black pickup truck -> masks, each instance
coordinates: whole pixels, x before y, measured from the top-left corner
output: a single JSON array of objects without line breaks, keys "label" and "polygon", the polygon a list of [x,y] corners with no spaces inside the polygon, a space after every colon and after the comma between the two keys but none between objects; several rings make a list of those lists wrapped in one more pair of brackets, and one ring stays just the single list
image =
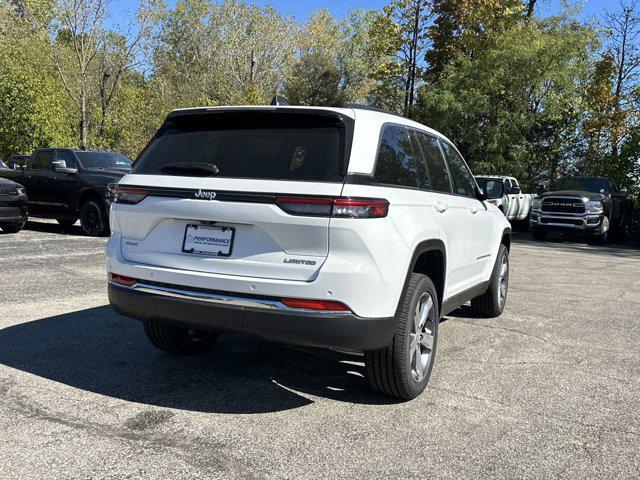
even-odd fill
[{"label": "black pickup truck", "polygon": [[[4,178],[0,178],[0,230],[6,233],[17,233],[23,228],[27,220],[27,198],[25,190],[23,186]],[[0,172],[7,169],[0,168]]]},{"label": "black pickup truck", "polygon": [[72,226],[79,218],[84,234],[92,236],[108,235],[109,229],[108,215],[111,193],[107,185],[118,182],[130,169],[133,161],[122,155],[108,152],[65,149],[39,149],[32,154],[24,168],[16,170],[0,170],[0,176],[14,181],[24,186],[29,200],[29,217],[54,218],[63,226]]},{"label": "black pickup truck", "polygon": [[612,179],[598,177],[565,177],[551,183],[548,192],[541,188],[532,203],[532,211],[530,219],[531,230],[534,238],[540,240],[545,239],[548,232],[558,232],[584,235],[597,242],[606,242],[612,230],[623,237],[628,237],[631,229],[633,213],[633,201],[625,188],[618,189]]}]

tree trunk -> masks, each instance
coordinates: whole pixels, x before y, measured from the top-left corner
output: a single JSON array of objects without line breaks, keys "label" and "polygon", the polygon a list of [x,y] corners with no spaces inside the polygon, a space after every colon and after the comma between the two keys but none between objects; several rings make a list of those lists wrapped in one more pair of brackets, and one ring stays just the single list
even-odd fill
[{"label": "tree trunk", "polygon": [[528,3],[526,18],[530,18],[533,16],[535,5],[537,0],[529,0]]},{"label": "tree trunk", "polygon": [[412,44],[410,50],[411,54],[410,63],[409,90],[408,95],[407,116],[411,119],[414,102],[415,90],[415,84],[417,69],[417,52],[419,32],[420,23],[421,3],[422,0],[417,0],[415,4],[415,11]]},{"label": "tree trunk", "polygon": [[80,108],[80,145],[81,149],[86,150],[87,148],[87,132],[88,128],[87,123],[87,114],[86,93],[84,85],[81,89]]}]

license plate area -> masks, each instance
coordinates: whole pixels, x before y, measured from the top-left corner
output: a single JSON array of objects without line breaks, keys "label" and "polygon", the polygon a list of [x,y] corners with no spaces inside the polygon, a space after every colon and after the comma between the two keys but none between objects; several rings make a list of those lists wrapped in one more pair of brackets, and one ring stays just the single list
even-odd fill
[{"label": "license plate area", "polygon": [[186,224],[182,248],[182,252],[188,254],[213,257],[228,257],[232,255],[235,233],[235,228],[231,227],[193,224]]}]

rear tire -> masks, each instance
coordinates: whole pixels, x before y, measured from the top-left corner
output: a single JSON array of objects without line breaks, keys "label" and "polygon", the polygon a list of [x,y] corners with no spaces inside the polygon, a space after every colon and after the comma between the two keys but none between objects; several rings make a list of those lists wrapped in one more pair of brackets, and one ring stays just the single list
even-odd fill
[{"label": "rear tire", "polygon": [[20,223],[4,224],[0,224],[0,228],[4,232],[8,234],[14,234],[20,232],[24,227],[26,223],[27,222],[22,222]]},{"label": "rear tire", "polygon": [[160,350],[173,355],[194,355],[203,353],[209,350],[217,340],[219,338],[219,334],[215,332],[206,332],[177,326],[154,320],[146,320],[144,323],[144,330],[151,344]]},{"label": "rear tire", "polygon": [[543,231],[533,231],[532,234],[534,240],[542,241],[547,239],[547,232]]},{"label": "rear tire", "polygon": [[416,398],[425,390],[431,374],[435,357],[438,334],[439,311],[437,294],[434,284],[426,275],[413,273],[397,315],[397,328],[390,345],[378,350],[365,352],[365,362],[368,381],[373,389],[383,394],[408,400]]},{"label": "rear tire", "polygon": [[94,199],[89,199],[82,204],[80,211],[80,221],[82,230],[85,235],[97,237],[109,235],[109,228],[106,211],[101,201]]},{"label": "rear tire", "polygon": [[505,245],[501,245],[498,254],[496,264],[493,271],[487,291],[483,294],[471,300],[472,311],[484,317],[489,318],[497,317],[502,314],[507,300],[509,276],[509,252]]}]

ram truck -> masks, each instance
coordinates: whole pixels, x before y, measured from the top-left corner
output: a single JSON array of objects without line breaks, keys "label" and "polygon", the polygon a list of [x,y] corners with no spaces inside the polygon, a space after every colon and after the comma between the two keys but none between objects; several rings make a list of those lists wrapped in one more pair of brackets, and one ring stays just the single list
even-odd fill
[{"label": "ram truck", "polygon": [[607,241],[612,231],[625,238],[630,235],[633,217],[633,202],[626,188],[618,188],[612,179],[600,177],[565,177],[551,183],[547,192],[541,186],[539,194],[533,201],[530,225],[533,237],[538,240],[544,240],[549,232],[555,232],[581,235],[601,244]]},{"label": "ram truck", "polygon": [[79,219],[83,233],[90,236],[101,236],[109,233],[109,212],[112,190],[108,187],[118,182],[131,168],[131,160],[121,155],[108,152],[65,149],[39,149],[32,154],[24,167],[16,170],[0,170],[0,176],[21,184],[26,190],[28,198],[29,216],[56,219],[62,226],[69,227]]},{"label": "ram truck", "polygon": [[27,219],[27,198],[25,190],[23,186],[7,179],[0,178],[0,230],[6,233],[17,233],[25,226]]}]

